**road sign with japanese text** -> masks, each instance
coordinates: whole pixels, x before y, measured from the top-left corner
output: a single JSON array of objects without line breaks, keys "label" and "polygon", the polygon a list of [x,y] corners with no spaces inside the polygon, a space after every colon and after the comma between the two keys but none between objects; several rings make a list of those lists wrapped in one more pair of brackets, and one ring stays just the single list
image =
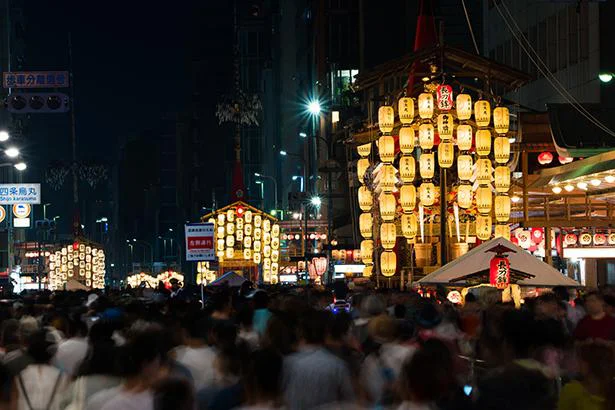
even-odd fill
[{"label": "road sign with japanese text", "polygon": [[214,223],[192,223],[185,225],[186,255],[186,261],[211,261],[215,260],[214,238]]},{"label": "road sign with japanese text", "polygon": [[69,75],[68,71],[33,71],[29,72],[3,72],[3,88],[64,88],[69,87]]},{"label": "road sign with japanese text", "polygon": [[37,183],[25,184],[14,183],[16,184],[0,184],[0,205],[29,204],[41,204],[41,193],[40,184]]}]

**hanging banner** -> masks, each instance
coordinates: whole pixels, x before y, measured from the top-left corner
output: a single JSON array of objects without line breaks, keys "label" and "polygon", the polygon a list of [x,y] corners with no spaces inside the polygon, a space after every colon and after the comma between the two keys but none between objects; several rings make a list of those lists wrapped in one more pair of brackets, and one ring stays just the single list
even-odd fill
[{"label": "hanging banner", "polygon": [[453,91],[451,85],[441,85],[437,87],[437,106],[440,111],[448,111],[452,109],[453,105]]},{"label": "hanging banner", "polygon": [[490,266],[490,284],[494,286],[499,289],[504,289],[509,285],[510,281],[510,263],[508,259],[509,258],[496,256],[491,259]]}]

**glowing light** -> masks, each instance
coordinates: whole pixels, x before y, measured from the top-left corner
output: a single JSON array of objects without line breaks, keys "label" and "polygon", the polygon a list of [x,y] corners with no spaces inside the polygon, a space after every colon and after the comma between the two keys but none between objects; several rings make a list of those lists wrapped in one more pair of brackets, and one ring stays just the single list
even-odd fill
[{"label": "glowing light", "polygon": [[609,83],[613,78],[613,73],[608,73],[604,72],[606,73],[600,73],[598,77],[599,77],[600,81],[604,83]]},{"label": "glowing light", "polygon": [[600,179],[592,179],[590,182],[592,186],[596,187],[600,185],[601,183]]},{"label": "glowing light", "polygon": [[574,190],[574,186],[570,184],[568,184],[564,186],[564,189],[568,192],[570,192]]},{"label": "glowing light", "polygon": [[580,181],[582,182],[578,182],[577,185],[578,188],[583,190],[587,190],[588,184],[586,182]]},{"label": "glowing light", "polygon": [[4,142],[8,140],[9,139],[9,135],[7,131],[3,130],[1,131],[0,132],[0,142]]},{"label": "glowing light", "polygon": [[517,203],[521,201],[521,197],[517,196],[518,195],[514,195],[511,197],[511,201],[514,203]]},{"label": "glowing light", "polygon": [[310,202],[313,206],[320,207],[322,203],[322,201],[320,197],[316,196],[311,198]]},{"label": "glowing light", "polygon": [[24,171],[27,167],[26,163],[22,162],[18,163],[17,163],[13,166],[19,171]]},{"label": "glowing light", "polygon": [[606,183],[611,183],[615,182],[615,176],[611,175],[607,175],[604,179]]},{"label": "glowing light", "polygon": [[311,100],[308,104],[308,110],[311,114],[316,115],[320,114],[321,110],[321,106],[320,103],[316,100],[312,101]]},{"label": "glowing light", "polygon": [[18,156],[19,156],[20,153],[18,149],[14,147],[10,147],[5,150],[5,154],[9,157],[14,158]]},{"label": "glowing light", "polygon": [[562,188],[558,186],[553,186],[551,189],[553,193],[558,194],[562,192]]}]

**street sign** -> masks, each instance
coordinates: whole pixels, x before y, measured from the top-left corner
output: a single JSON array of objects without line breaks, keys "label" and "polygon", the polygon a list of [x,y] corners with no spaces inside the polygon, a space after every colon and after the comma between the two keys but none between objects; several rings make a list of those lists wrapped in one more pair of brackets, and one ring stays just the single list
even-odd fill
[{"label": "street sign", "polygon": [[13,205],[13,215],[17,218],[28,218],[31,212],[31,206],[28,204],[17,204]]},{"label": "street sign", "polygon": [[0,184],[0,205],[29,204],[40,204],[41,198],[40,184],[36,183],[24,184],[16,183],[14,184]]},{"label": "street sign", "polygon": [[186,255],[186,261],[211,261],[215,260],[214,238],[214,223],[192,223],[185,225]]},{"label": "street sign", "polygon": [[68,71],[30,71],[26,72],[3,72],[3,88],[64,88],[69,87],[69,75]]},{"label": "street sign", "polygon": [[13,227],[18,228],[30,228],[30,218],[13,218]]}]

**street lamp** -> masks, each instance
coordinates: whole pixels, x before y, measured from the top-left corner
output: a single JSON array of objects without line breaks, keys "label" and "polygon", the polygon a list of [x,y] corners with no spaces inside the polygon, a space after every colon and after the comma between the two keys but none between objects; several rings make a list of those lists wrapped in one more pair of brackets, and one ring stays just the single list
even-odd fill
[{"label": "street lamp", "polygon": [[300,190],[301,192],[305,192],[304,185],[304,177],[299,175],[293,175],[292,178],[293,181],[300,179]]},{"label": "street lamp", "polygon": [[277,182],[275,178],[271,176],[264,175],[257,172],[255,172],[253,176],[269,179],[273,182],[274,188],[274,209],[277,209],[278,205],[278,197],[277,195],[278,191],[277,186]]},{"label": "street lamp", "polygon": [[310,201],[311,204],[316,207],[320,207],[322,203],[322,201],[320,197],[319,196],[315,196],[311,198]]},{"label": "street lamp", "polygon": [[5,142],[10,138],[9,133],[5,130],[1,130],[0,133],[0,142]]},{"label": "street lamp", "polygon": [[261,195],[261,199],[264,203],[264,186],[263,181],[258,180],[254,182],[258,185],[260,185]]},{"label": "street lamp", "polygon": [[27,168],[27,164],[24,162],[21,162],[14,164],[14,167],[19,171],[23,171]]},{"label": "street lamp", "polygon": [[312,115],[316,115],[320,114],[321,110],[321,106],[319,101],[317,100],[313,100],[308,103],[308,110]]},{"label": "street lamp", "polygon": [[8,157],[13,158],[18,157],[20,153],[18,149],[15,147],[10,147],[5,150],[5,153]]},{"label": "street lamp", "polygon": [[612,72],[600,72],[598,76],[601,82],[606,83],[608,83],[612,81],[615,76],[615,74]]},{"label": "street lamp", "polygon": [[301,138],[307,138],[307,133],[304,132],[300,132],[299,135]]}]

